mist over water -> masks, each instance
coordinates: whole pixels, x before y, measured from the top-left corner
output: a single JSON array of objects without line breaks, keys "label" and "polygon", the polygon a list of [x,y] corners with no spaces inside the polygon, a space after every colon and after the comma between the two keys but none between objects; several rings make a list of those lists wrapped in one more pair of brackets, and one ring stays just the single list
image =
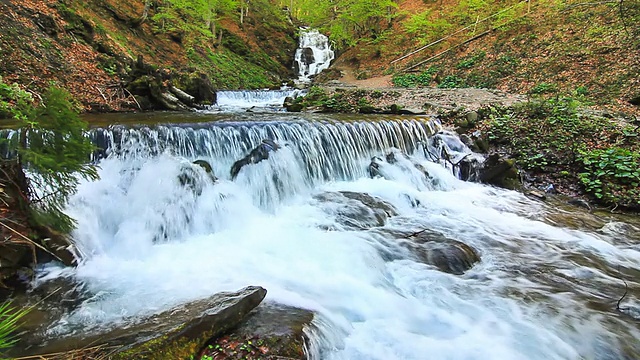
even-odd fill
[{"label": "mist over water", "polygon": [[[630,359],[640,354],[638,322],[612,311],[624,285],[615,277],[615,268],[632,271],[640,265],[639,244],[614,232],[573,228],[547,220],[561,215],[578,216],[578,210],[560,210],[511,191],[458,180],[449,169],[428,160],[421,148],[440,125],[427,119],[364,118],[355,122],[323,121],[252,122],[221,122],[195,127],[161,126],[137,128],[118,127],[94,130],[107,149],[100,164],[100,181],[83,183],[69,205],[68,213],[79,221],[74,237],[82,260],[77,269],[52,269],[42,277],[70,276],[83,283],[93,296],[49,331],[54,336],[111,326],[161,311],[178,304],[250,285],[261,285],[269,291],[266,300],[311,309],[317,313],[308,350],[314,359]],[[427,229],[472,246],[480,253],[481,261],[463,275],[450,275],[418,261],[384,231],[418,231]],[[318,193],[352,191],[374,195],[393,205],[399,213],[380,228],[356,230],[337,221],[342,207],[350,205],[319,200]],[[266,161],[244,167],[235,181],[230,181],[229,167],[267,137],[284,145]],[[410,159],[382,166],[385,178],[368,178],[367,167],[372,158],[394,148],[410,154]],[[210,162],[219,181],[214,182],[201,168],[190,164],[199,158]],[[188,169],[196,181],[185,187],[178,179]],[[417,171],[410,163],[421,163],[431,177]],[[638,289],[637,279],[627,279],[632,289]],[[627,300],[637,305],[636,291]]]}]

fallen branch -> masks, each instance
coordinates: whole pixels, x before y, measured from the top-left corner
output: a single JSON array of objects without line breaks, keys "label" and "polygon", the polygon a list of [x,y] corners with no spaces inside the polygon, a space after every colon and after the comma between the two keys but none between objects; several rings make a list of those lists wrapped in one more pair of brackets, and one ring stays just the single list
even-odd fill
[{"label": "fallen branch", "polygon": [[12,228],[0,221],[0,225],[1,225],[7,229],[20,237],[29,243],[38,248],[46,252],[61,262],[64,263],[64,261],[59,257],[49,250],[48,249],[29,238]]}]

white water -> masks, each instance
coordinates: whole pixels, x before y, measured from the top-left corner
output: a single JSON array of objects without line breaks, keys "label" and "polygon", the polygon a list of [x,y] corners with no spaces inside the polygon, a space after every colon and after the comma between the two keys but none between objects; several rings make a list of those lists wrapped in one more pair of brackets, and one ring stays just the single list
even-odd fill
[{"label": "white water", "polygon": [[250,90],[228,91],[217,91],[217,101],[216,106],[211,108],[212,110],[216,109],[226,111],[236,111],[240,109],[255,108],[266,108],[274,110],[284,110],[282,106],[287,97],[295,98],[299,96],[304,96],[304,92],[296,89],[285,89],[281,90]]},{"label": "white water", "polygon": [[[311,81],[311,77],[318,74],[329,67],[331,62],[336,55],[330,46],[328,37],[318,32],[318,30],[301,28],[300,33],[299,45],[294,58],[299,73],[299,77],[298,81],[303,83]],[[305,54],[313,54],[313,59],[307,58]]]},{"label": "white water", "polygon": [[[50,273],[50,277],[65,274],[85,283],[95,296],[51,330],[56,334],[91,329],[153,313],[224,290],[235,290],[251,284],[267,288],[267,300],[316,310],[317,334],[310,345],[311,356],[326,359],[619,359],[623,343],[639,354],[637,323],[586,307],[586,299],[607,297],[606,286],[620,288],[620,282],[597,267],[588,267],[571,256],[578,255],[613,267],[639,268],[640,249],[627,241],[615,240],[618,235],[572,230],[539,222],[552,210],[515,192],[459,181],[446,169],[429,161],[418,151],[411,158],[425,166],[437,184],[401,165],[385,165],[385,179],[367,179],[365,170],[371,156],[393,146],[411,151],[431,133],[430,125],[416,121],[391,120],[350,124],[334,123],[267,123],[223,124],[197,129],[170,128],[106,131],[113,152],[101,162],[100,181],[83,184],[69,206],[69,214],[78,219],[78,229],[74,235],[84,259],[78,269]],[[391,219],[385,228],[413,231],[429,228],[477,248],[483,261],[462,276],[449,275],[413,260],[405,250],[377,231],[353,231],[337,223],[335,211],[342,204],[321,204],[312,195],[339,190],[364,192],[384,198],[398,209],[399,215]],[[228,180],[229,165],[266,137],[289,144],[265,161],[243,169],[234,183]],[[210,160],[220,180],[216,185],[196,166],[202,191],[199,196],[179,184],[177,175],[194,159]],[[420,206],[412,208],[411,199],[420,201]]]}]

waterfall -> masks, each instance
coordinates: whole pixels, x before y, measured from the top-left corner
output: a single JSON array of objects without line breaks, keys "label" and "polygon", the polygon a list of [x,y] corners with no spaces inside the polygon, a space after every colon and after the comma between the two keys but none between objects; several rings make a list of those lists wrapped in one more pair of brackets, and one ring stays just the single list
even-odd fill
[{"label": "waterfall", "polygon": [[251,107],[264,108],[272,110],[284,110],[282,106],[287,97],[295,98],[299,96],[303,96],[305,92],[301,90],[293,89],[284,89],[280,90],[250,90],[228,91],[217,91],[217,107],[213,107],[209,110],[219,109],[227,111],[236,111],[240,109],[253,108]]},{"label": "waterfall", "polygon": [[390,148],[396,148],[406,152],[413,152],[420,142],[424,142],[441,127],[436,119],[424,119],[390,118],[374,122],[281,121],[265,122],[219,122],[203,125],[199,127],[165,126],[130,128],[120,126],[92,129],[90,135],[99,148],[98,157],[108,156],[131,159],[145,159],[165,153],[189,159],[204,159],[211,162],[217,176],[226,177],[233,162],[244,156],[264,139],[276,140],[290,147],[304,170],[304,180],[314,183],[322,181],[354,179],[366,175],[366,160]]},{"label": "waterfall", "polygon": [[298,82],[310,82],[313,76],[328,68],[335,55],[330,46],[328,37],[322,34],[317,30],[300,28],[300,34],[299,47],[295,54],[295,67],[298,71],[299,77]]}]

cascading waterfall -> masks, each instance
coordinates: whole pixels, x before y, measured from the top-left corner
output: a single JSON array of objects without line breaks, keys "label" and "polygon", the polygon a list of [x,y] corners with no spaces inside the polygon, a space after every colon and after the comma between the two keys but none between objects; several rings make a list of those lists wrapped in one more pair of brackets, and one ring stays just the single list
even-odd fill
[{"label": "cascading waterfall", "polygon": [[299,46],[295,54],[295,66],[299,75],[298,82],[310,82],[313,76],[328,68],[336,55],[330,46],[328,37],[320,33],[318,30],[301,28],[300,35]]},{"label": "cascading waterfall", "polygon": [[[637,324],[592,305],[620,288],[613,271],[639,267],[640,250],[630,237],[594,230],[575,230],[543,220],[557,212],[516,192],[461,181],[429,157],[446,147],[455,157],[467,151],[445,133],[438,142],[430,138],[440,125],[429,119],[377,118],[373,121],[225,121],[191,126],[115,127],[91,130],[93,139],[102,148],[99,181],[82,183],[67,212],[79,221],[74,237],[83,259],[77,269],[48,268],[40,277],[70,276],[83,283],[91,296],[50,330],[51,337],[113,325],[225,290],[233,290],[252,284],[266,287],[270,301],[311,309],[317,314],[309,350],[312,359],[617,359],[640,354]],[[446,274],[415,259],[385,235],[385,231],[415,231],[427,229],[477,248],[483,260],[463,275]],[[380,197],[395,207],[398,213],[379,229],[355,230],[336,221],[343,204],[322,202],[316,195],[336,191],[364,192]],[[284,146],[266,160],[243,168],[234,182],[228,179],[230,166],[266,138],[275,140]],[[395,164],[383,164],[385,178],[368,178],[367,167],[373,157],[394,149],[411,155]],[[196,158],[209,161],[219,179],[215,182],[191,162]],[[196,186],[185,186],[177,179],[191,168]],[[429,175],[415,171],[412,162],[422,165]]]},{"label": "cascading waterfall", "polygon": [[254,107],[261,108],[266,108],[272,110],[284,110],[282,106],[287,97],[295,98],[299,96],[304,96],[306,92],[296,89],[285,89],[281,90],[251,90],[229,91],[217,91],[217,109],[230,111],[241,109]]}]

